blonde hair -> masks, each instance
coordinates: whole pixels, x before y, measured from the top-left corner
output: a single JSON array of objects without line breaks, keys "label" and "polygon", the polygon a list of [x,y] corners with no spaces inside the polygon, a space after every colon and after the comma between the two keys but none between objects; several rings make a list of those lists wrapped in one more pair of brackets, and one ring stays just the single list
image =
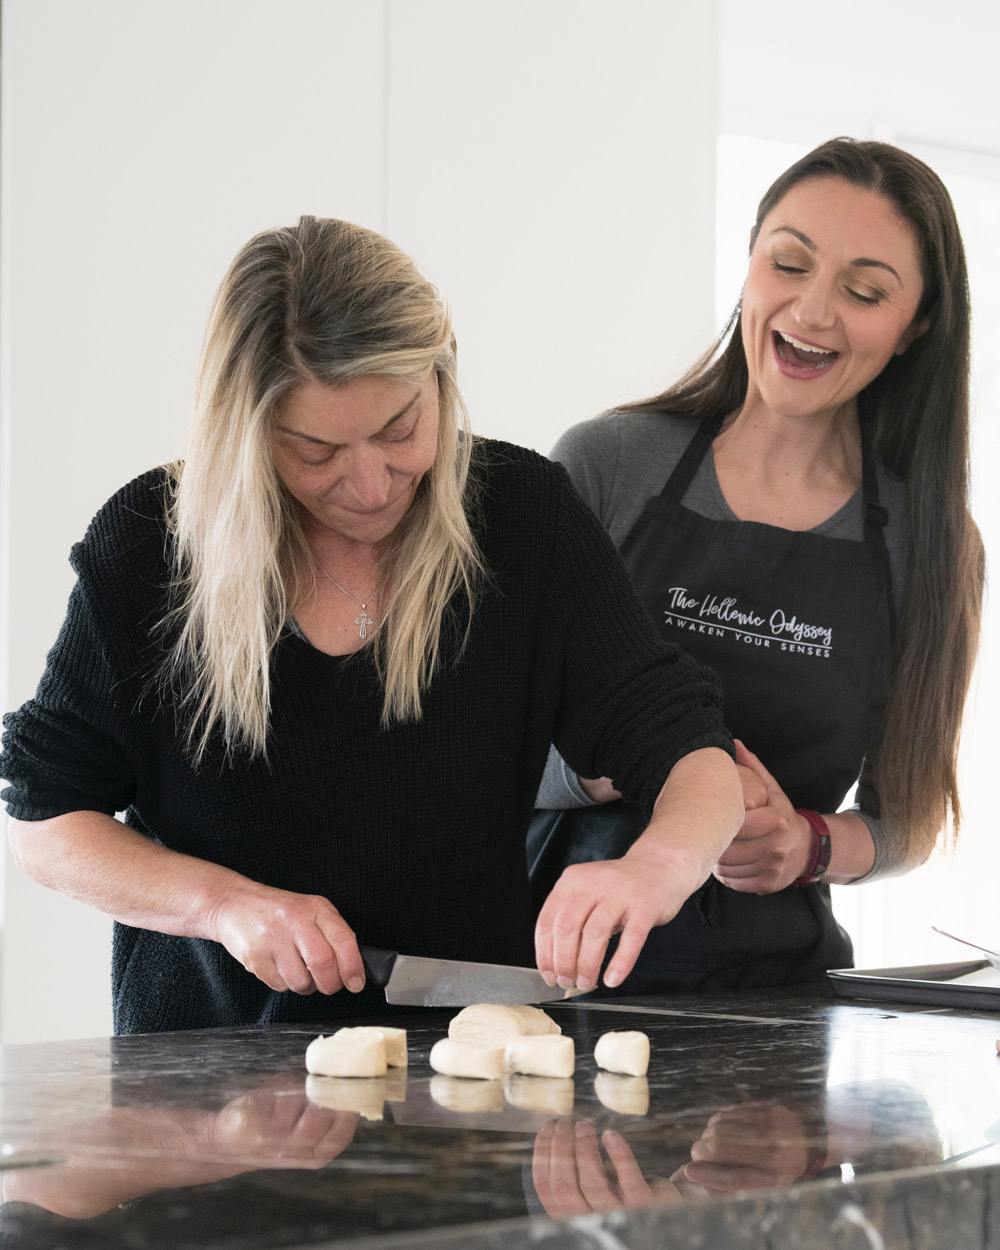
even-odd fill
[{"label": "blonde hair", "polygon": [[437,291],[405,253],[377,233],[339,220],[303,217],[297,226],[264,231],[238,252],[216,295],[202,353],[191,442],[186,463],[172,465],[168,525],[175,540],[175,600],[163,626],[171,641],[165,675],[180,699],[189,750],[200,760],[213,736],[220,733],[226,750],[266,754],[271,695],[269,659],[290,614],[315,585],[315,563],[304,536],[298,507],[274,471],[271,446],[274,421],[288,392],[307,381],[335,385],[366,374],[416,381],[437,375],[440,417],[436,458],[401,523],[380,550],[392,591],[370,645],[384,691],[382,724],[420,719],[423,695],[438,665],[443,621],[456,591],[463,591],[471,615],[481,563],[467,515],[473,483],[469,473],[472,438],[456,379],[455,345],[449,313]]}]

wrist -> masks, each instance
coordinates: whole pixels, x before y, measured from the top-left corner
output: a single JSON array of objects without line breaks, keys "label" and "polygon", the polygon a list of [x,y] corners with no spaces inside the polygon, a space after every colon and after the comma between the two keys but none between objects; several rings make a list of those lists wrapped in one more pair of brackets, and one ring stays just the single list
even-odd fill
[{"label": "wrist", "polygon": [[212,865],[218,868],[219,872],[206,874],[198,888],[192,891],[189,935],[222,943],[229,918],[234,911],[243,908],[258,908],[265,893],[272,892],[270,887],[264,886],[232,870]]},{"label": "wrist", "polygon": [[715,860],[709,860],[704,848],[695,841],[689,842],[678,836],[676,830],[667,829],[662,831],[651,825],[633,844],[622,858],[648,865],[651,872],[675,882],[687,883],[689,893],[696,889],[710,876]]},{"label": "wrist", "polygon": [[805,819],[810,828],[811,840],[810,854],[804,873],[793,881],[794,886],[803,886],[817,883],[823,878],[830,864],[832,841],[829,827],[822,815],[810,809],[795,809],[796,814]]}]

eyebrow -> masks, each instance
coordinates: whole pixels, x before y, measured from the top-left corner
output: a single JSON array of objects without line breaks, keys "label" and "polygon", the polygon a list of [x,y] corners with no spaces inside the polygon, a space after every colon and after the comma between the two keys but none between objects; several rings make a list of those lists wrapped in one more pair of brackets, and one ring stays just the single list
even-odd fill
[{"label": "eyebrow", "polygon": [[[884,269],[895,277],[900,286],[904,285],[902,278],[894,268],[885,262],[870,258],[860,257],[849,262],[852,267],[863,267]],[[810,251],[815,252],[817,248],[815,242],[802,232],[790,226],[779,226],[771,232],[772,236],[777,233],[786,232],[791,234],[802,242]]]},{"label": "eyebrow", "polygon": [[[282,432],[306,442],[324,447],[337,445],[293,429],[279,423],[276,428]],[[408,413],[420,396],[419,390],[412,398],[375,433],[381,434]]]}]

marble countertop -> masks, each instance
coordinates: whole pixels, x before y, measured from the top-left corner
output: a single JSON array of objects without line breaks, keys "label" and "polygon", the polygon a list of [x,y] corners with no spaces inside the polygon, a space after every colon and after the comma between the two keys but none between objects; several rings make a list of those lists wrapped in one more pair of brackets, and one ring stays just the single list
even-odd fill
[{"label": "marble countertop", "polygon": [[[1000,1243],[1000,1128],[1000,1015],[981,1012],[838,999],[821,986],[808,992],[574,1002],[545,1008],[577,1044],[577,1073],[569,1083],[522,1077],[494,1083],[436,1077],[426,1059],[452,1012],[420,1013],[391,1023],[408,1027],[410,1069],[376,1081],[307,1079],[302,1060],[312,1027],[217,1030],[7,1047],[0,1052],[1,1247],[271,1250],[275,1247],[547,1247],[857,1247],[861,1250],[981,1250]],[[603,1031],[636,1028],[649,1033],[653,1053],[648,1078],[615,1077],[596,1069],[592,1048]]]}]

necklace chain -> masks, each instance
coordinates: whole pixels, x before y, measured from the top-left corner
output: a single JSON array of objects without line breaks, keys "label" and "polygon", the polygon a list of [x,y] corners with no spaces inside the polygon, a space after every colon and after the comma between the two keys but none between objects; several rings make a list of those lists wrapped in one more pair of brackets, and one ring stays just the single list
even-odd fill
[{"label": "necklace chain", "polygon": [[314,555],[314,559],[317,565],[331,583],[347,597],[361,606],[361,613],[359,617],[354,618],[354,623],[360,625],[359,636],[362,640],[367,637],[368,626],[376,624],[374,618],[366,614],[367,602],[372,601],[378,594],[378,585],[365,600],[360,599],[349,591],[337,581]]}]

